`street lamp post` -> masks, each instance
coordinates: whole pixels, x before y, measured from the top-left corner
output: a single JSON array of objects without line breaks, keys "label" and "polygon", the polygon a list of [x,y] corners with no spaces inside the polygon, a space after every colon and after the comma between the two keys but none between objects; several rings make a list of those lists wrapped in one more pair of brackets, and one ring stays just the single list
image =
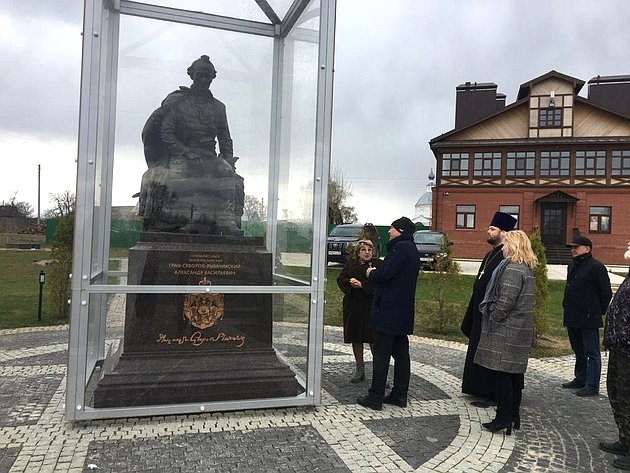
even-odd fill
[{"label": "street lamp post", "polygon": [[45,281],[45,272],[42,270],[40,270],[39,277],[39,291],[38,312],[38,321],[42,321],[42,304],[43,288]]}]

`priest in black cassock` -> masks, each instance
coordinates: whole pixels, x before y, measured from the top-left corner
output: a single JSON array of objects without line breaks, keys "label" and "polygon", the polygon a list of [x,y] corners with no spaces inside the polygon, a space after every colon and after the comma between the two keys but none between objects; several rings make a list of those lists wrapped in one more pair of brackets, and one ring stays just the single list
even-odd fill
[{"label": "priest in black cassock", "polygon": [[494,400],[493,384],[489,370],[483,367],[473,363],[480,337],[482,321],[482,315],[479,309],[479,305],[483,300],[487,286],[494,270],[504,257],[502,252],[504,232],[514,230],[517,220],[510,215],[502,212],[496,212],[487,231],[487,242],[493,246],[492,250],[485,255],[474,283],[472,294],[467,310],[461,325],[462,332],[469,338],[469,342],[464,367],[462,386],[462,392],[480,399],[471,403],[478,407],[488,407]]}]

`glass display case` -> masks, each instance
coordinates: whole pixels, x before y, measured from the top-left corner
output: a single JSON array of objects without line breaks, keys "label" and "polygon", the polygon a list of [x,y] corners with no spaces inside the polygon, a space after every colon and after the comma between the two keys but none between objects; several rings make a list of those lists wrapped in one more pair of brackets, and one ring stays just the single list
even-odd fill
[{"label": "glass display case", "polygon": [[76,420],[317,404],[320,400],[327,212],[326,198],[329,169],[335,10],[335,0],[186,0],[140,3],[122,0],[89,0],[85,2],[76,210],[66,411],[67,419]]}]

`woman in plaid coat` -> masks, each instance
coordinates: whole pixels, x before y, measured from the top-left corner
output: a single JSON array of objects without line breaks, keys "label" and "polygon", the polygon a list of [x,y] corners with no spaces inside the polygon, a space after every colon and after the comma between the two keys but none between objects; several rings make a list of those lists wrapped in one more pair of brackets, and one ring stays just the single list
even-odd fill
[{"label": "woman in plaid coat", "polygon": [[484,299],[480,305],[480,310],[483,315],[481,337],[473,362],[492,371],[497,399],[496,418],[491,422],[482,424],[485,428],[493,432],[507,429],[507,435],[511,434],[512,424],[516,429],[520,428],[520,415],[519,411],[524,383],[524,374],[527,368],[528,358],[533,336],[534,283],[533,270],[537,265],[537,259],[532,250],[530,240],[522,230],[506,232],[503,250],[505,258],[495,270],[486,291]]}]

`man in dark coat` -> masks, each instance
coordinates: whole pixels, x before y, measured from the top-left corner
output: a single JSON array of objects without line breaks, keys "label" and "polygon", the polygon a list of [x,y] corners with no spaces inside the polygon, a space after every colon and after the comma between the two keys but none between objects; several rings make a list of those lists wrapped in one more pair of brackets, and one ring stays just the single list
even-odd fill
[{"label": "man in dark coat", "polygon": [[576,357],[573,380],[562,384],[563,388],[578,389],[576,394],[581,397],[598,395],[601,370],[601,357],[599,343],[599,328],[603,326],[601,315],[605,313],[612,296],[612,292],[606,267],[592,256],[592,241],[584,236],[579,236],[566,246],[571,247],[572,261],[568,267],[566,284],[562,303],[564,310],[564,324],[567,328],[570,343]]},{"label": "man in dark coat", "polygon": [[[415,226],[408,217],[402,217],[393,222],[388,232],[390,240],[387,246],[388,254],[379,268],[367,268],[368,282],[376,284],[370,316],[370,325],[377,333],[373,349],[373,374],[372,383],[367,395],[356,400],[361,406],[381,411],[383,403],[406,407],[410,376],[410,363],[408,335],[413,333],[415,310],[415,294],[420,263],[413,237]],[[389,395],[385,396],[387,377],[391,357],[394,357],[394,378],[393,387]]]},{"label": "man in dark coat", "polygon": [[494,399],[493,384],[490,371],[484,367],[473,363],[481,333],[482,315],[479,309],[479,305],[484,298],[485,292],[494,270],[504,258],[502,251],[503,245],[503,236],[504,232],[513,230],[517,222],[515,218],[508,214],[501,212],[496,212],[487,231],[487,242],[493,246],[492,250],[486,254],[481,264],[473,286],[472,295],[465,315],[461,325],[462,332],[469,338],[469,342],[465,362],[462,383],[462,392],[480,398],[480,400],[471,402],[478,407],[488,407]]},{"label": "man in dark coat", "polygon": [[[609,356],[607,376],[607,392],[619,434],[619,440],[615,442],[601,442],[598,447],[607,452],[623,456],[612,461],[614,467],[624,470],[630,470],[630,331],[630,273],[617,290],[608,309],[604,331],[604,346],[610,351]],[[628,247],[623,258],[630,262],[630,241]]]}]

